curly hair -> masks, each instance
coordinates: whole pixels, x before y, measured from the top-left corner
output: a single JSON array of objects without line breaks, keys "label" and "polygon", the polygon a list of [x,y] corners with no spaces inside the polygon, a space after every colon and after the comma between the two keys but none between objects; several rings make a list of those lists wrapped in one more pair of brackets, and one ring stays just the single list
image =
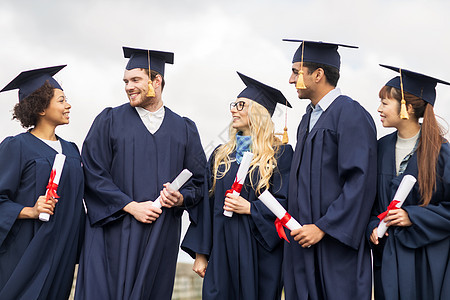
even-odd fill
[{"label": "curly hair", "polygon": [[39,114],[45,110],[49,105],[50,101],[54,95],[54,87],[47,81],[38,89],[23,99],[18,103],[14,106],[13,113],[13,119],[17,119],[21,124],[22,128],[28,128],[36,125],[39,117]]}]

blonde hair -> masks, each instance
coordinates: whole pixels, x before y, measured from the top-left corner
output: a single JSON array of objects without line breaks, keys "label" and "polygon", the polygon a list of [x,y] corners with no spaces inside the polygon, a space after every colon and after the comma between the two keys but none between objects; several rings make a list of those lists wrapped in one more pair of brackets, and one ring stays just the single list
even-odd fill
[{"label": "blonde hair", "polygon": [[[252,142],[251,148],[254,155],[249,170],[250,181],[254,190],[259,195],[265,190],[269,188],[269,181],[273,173],[277,166],[277,162],[275,156],[278,153],[281,142],[274,134],[274,124],[267,109],[258,103],[250,100],[248,109],[249,125]],[[214,162],[212,171],[214,176],[213,183],[210,193],[214,193],[217,179],[223,178],[229,170],[231,165],[231,160],[230,155],[236,148],[236,135],[238,130],[232,127],[232,122],[229,127],[229,134],[230,140],[216,149],[214,153]],[[253,179],[258,177],[254,177],[257,167],[259,172],[259,180],[255,188],[253,184]],[[224,170],[220,172],[219,167],[222,165],[226,166]]]}]

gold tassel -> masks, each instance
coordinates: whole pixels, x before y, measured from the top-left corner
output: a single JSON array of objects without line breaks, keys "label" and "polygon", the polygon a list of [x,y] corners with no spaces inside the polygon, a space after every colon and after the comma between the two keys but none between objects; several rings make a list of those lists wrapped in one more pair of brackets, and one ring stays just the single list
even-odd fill
[{"label": "gold tassel", "polygon": [[303,40],[302,44],[302,48],[301,63],[300,69],[298,74],[298,78],[296,84],[296,89],[306,89],[306,87],[304,81],[303,63],[303,59],[304,47],[305,42]]},{"label": "gold tassel", "polygon": [[303,74],[304,74],[303,70],[300,70],[298,76],[298,78],[296,84],[296,89],[306,89],[306,86],[305,86]]},{"label": "gold tassel", "polygon": [[284,129],[282,141],[283,144],[287,144],[289,141],[287,130],[287,127],[284,127]]},{"label": "gold tassel", "polygon": [[409,119],[409,117],[406,106],[406,102],[403,98],[401,101],[401,105],[400,118],[403,119]]},{"label": "gold tassel", "polygon": [[152,84],[152,80],[149,79],[148,84],[148,91],[146,95],[148,97],[155,97],[155,92],[154,88]]},{"label": "gold tassel", "polygon": [[288,130],[286,126],[283,133],[275,133],[276,136],[282,136],[281,140],[282,144],[287,144],[289,141],[287,130]]},{"label": "gold tassel", "polygon": [[148,83],[148,91],[146,95],[148,97],[155,97],[155,92],[154,88],[152,84],[151,75],[150,58],[150,50],[148,50],[148,74],[149,78]]},{"label": "gold tassel", "polygon": [[400,83],[402,100],[401,101],[401,105],[400,118],[403,119],[409,119],[409,117],[406,106],[406,102],[404,98],[404,91],[402,77],[402,71],[400,67],[399,71],[400,75]]}]

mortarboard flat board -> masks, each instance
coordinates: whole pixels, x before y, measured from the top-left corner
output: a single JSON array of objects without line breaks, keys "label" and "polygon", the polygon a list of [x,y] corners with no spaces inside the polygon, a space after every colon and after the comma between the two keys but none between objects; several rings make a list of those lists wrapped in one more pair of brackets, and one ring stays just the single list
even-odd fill
[{"label": "mortarboard flat board", "polygon": [[295,52],[292,63],[301,62],[309,62],[322,64],[334,67],[340,70],[340,56],[338,52],[338,47],[357,48],[359,47],[355,46],[342,44],[338,44],[319,41],[312,41],[293,39],[283,39],[283,41],[294,42],[300,42],[301,44],[299,48]]},{"label": "mortarboard flat board", "polygon": [[25,98],[44,85],[47,80],[54,88],[62,89],[58,82],[52,77],[67,65],[61,65],[59,66],[49,67],[37,69],[30,70],[22,72],[1,90],[0,92],[8,91],[10,90],[19,89],[19,102]]},{"label": "mortarboard flat board", "polygon": [[262,83],[238,72],[237,72],[239,76],[247,87],[236,97],[239,98],[247,98],[256,102],[260,104],[266,108],[271,116],[273,115],[277,102],[290,107],[292,107],[283,94],[278,90]]},{"label": "mortarboard flat board", "polygon": [[[126,66],[126,70],[129,70],[137,68],[149,69],[155,71],[164,76],[165,65],[166,63],[173,64],[174,60],[174,53],[160,51],[140,49],[125,47],[123,47],[124,58],[130,58]],[[150,61],[150,67],[148,66]]]},{"label": "mortarboard flat board", "polygon": [[450,85],[450,83],[442,80],[438,79],[422,74],[404,69],[396,67],[380,64],[383,67],[400,73],[402,77],[402,83],[400,80],[400,76],[397,76],[388,81],[385,85],[393,87],[401,90],[401,84],[403,84],[403,90],[420,98],[434,106],[436,95],[436,90],[435,88],[438,82],[439,83],[447,85]]}]

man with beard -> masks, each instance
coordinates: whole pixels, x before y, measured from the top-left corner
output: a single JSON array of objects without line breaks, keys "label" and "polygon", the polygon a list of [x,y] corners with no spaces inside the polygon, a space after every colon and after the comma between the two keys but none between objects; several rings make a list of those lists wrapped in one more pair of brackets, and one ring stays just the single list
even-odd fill
[{"label": "man with beard", "polygon": [[[86,181],[85,200],[89,218],[76,289],[76,299],[171,299],[181,230],[181,215],[185,209],[190,210],[202,197],[203,176],[206,159],[194,121],[178,115],[163,105],[162,92],[164,85],[164,68],[166,63],[173,64],[173,53],[123,47],[124,56],[129,59],[123,78],[129,103],[113,108],[107,108],[97,116],[84,142],[82,153]],[[168,185],[185,168],[193,173],[192,178],[178,191],[169,190]],[[153,201],[161,196],[162,209],[153,206]]]},{"label": "man with beard", "polygon": [[285,244],[284,253],[284,275],[286,299],[307,300],[330,299],[371,299],[371,270],[370,251],[364,235],[370,212],[375,197],[376,179],[376,128],[370,115],[360,104],[349,97],[342,95],[336,86],[339,78],[340,56],[337,50],[339,45],[328,43],[294,40],[288,40],[302,43],[294,55],[291,76],[289,82],[296,85],[299,99],[307,99],[311,101],[300,123],[297,134],[297,142],[291,168],[288,202],[288,212],[304,226],[291,232],[291,244]]}]

